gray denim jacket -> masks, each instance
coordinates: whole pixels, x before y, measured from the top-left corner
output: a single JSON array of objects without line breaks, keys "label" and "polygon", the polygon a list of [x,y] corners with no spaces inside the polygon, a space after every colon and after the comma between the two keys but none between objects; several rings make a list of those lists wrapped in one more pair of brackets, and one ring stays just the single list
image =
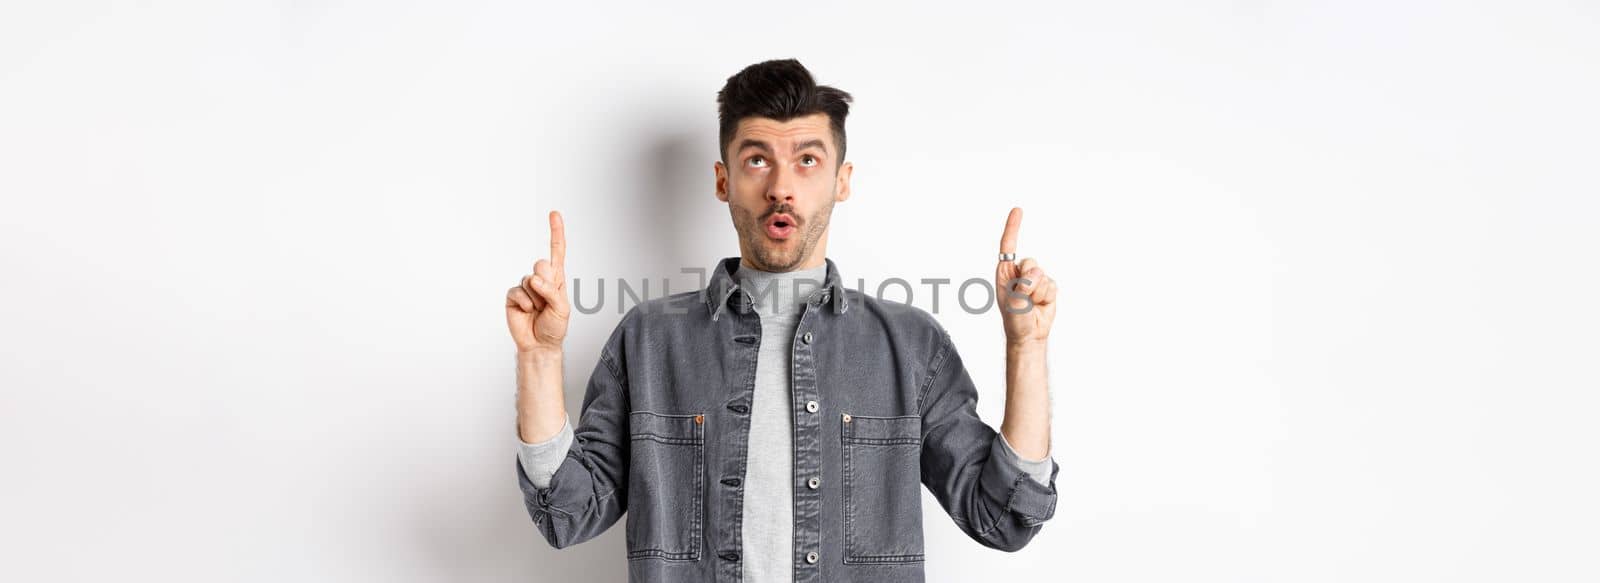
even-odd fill
[{"label": "gray denim jacket", "polygon": [[[1052,461],[1048,488],[1005,459],[998,433],[976,415],[977,390],[945,329],[924,310],[846,289],[833,261],[827,258],[826,282],[806,302],[792,345],[795,582],[923,582],[924,547],[920,485],[926,485],[962,532],[986,546],[1011,552],[1023,548],[1055,511],[1057,465]],[[546,488],[536,487],[517,463],[517,473],[528,512],[542,534],[556,549],[583,542],[602,533],[626,513],[626,544],[630,581],[675,582],[740,581],[741,518],[750,411],[761,326],[750,296],[731,275],[741,259],[732,256],[718,262],[705,289],[646,300],[628,311],[606,342],[588,382],[572,445]]]}]

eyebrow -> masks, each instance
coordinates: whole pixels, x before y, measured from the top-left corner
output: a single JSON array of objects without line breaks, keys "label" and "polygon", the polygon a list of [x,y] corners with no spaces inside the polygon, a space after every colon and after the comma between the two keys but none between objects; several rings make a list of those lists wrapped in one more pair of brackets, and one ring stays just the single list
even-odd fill
[{"label": "eyebrow", "polygon": [[[755,148],[769,152],[773,150],[767,142],[752,138],[746,138],[740,142],[739,147],[737,151],[741,152],[748,148]],[[797,144],[796,151],[813,147],[822,150],[825,155],[827,150],[824,140],[814,138]]]}]

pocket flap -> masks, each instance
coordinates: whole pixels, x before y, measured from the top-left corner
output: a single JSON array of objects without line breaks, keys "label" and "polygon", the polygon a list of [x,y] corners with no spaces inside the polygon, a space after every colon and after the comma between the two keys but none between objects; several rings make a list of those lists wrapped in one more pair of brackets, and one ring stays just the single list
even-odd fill
[{"label": "pocket flap", "polygon": [[703,442],[704,415],[700,414],[665,414],[646,411],[632,411],[630,415],[630,436],[635,439],[650,439],[668,443],[697,444]]},{"label": "pocket flap", "polygon": [[846,414],[842,418],[842,437],[848,442],[870,444],[920,444],[920,416],[875,417]]}]

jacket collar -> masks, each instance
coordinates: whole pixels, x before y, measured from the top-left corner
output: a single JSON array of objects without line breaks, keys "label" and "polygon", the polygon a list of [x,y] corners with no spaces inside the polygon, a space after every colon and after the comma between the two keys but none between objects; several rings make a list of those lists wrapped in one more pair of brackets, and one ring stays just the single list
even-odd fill
[{"label": "jacket collar", "polygon": [[[733,275],[740,265],[741,257],[722,258],[713,269],[708,285],[701,294],[712,320],[717,320],[724,308],[732,302],[741,313],[749,313],[753,308],[753,302],[748,293],[741,289]],[[824,284],[808,298],[808,302],[831,302],[835,313],[842,314],[849,309],[844,286],[835,264],[831,259],[825,257],[826,273]]]}]

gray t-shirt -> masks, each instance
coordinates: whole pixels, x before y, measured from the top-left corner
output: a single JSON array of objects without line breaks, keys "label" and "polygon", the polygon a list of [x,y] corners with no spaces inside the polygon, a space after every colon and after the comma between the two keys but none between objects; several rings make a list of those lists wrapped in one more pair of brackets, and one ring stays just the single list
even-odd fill
[{"label": "gray t-shirt", "polygon": [[750,583],[789,582],[793,580],[793,502],[792,437],[793,415],[791,379],[793,339],[806,299],[822,285],[826,275],[826,265],[785,273],[763,272],[742,265],[733,275],[752,298],[762,326],[751,409],[749,446],[750,450],[744,483],[745,500],[743,519],[743,580]]}]

